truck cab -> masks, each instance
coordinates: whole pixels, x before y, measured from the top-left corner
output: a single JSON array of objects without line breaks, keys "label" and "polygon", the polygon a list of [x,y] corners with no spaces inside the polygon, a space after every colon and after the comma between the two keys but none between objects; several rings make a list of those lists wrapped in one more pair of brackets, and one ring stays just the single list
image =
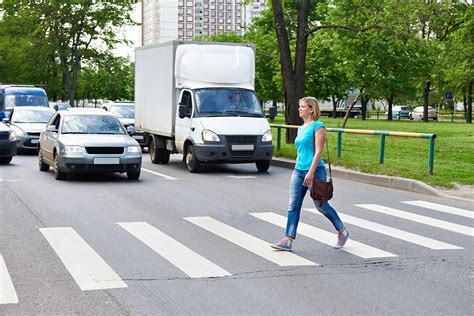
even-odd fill
[{"label": "truck cab", "polygon": [[0,121],[9,116],[12,108],[16,106],[43,106],[48,107],[48,100],[46,92],[43,88],[30,85],[0,85]]}]

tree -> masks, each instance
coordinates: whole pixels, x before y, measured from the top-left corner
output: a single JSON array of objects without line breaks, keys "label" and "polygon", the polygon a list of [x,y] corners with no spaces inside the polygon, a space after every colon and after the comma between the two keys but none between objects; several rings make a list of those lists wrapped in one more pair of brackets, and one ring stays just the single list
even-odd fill
[{"label": "tree", "polygon": [[[29,39],[32,43],[36,43],[45,50],[53,63],[59,64],[60,68],[62,87],[73,106],[75,102],[78,82],[78,74],[83,62],[96,59],[110,50],[119,42],[126,42],[116,38],[115,30],[125,25],[133,24],[130,14],[132,10],[133,2],[124,0],[111,2],[86,0],[87,1],[61,1],[57,0],[34,2],[22,2],[7,0],[3,4],[5,18],[16,27],[14,35]],[[62,96],[63,100],[67,96]]]}]

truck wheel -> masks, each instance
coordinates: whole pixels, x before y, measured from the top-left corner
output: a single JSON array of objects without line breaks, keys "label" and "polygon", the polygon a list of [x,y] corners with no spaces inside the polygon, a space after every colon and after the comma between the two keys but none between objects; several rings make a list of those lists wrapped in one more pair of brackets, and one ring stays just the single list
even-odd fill
[{"label": "truck wheel", "polygon": [[267,172],[270,166],[270,160],[258,160],[260,161],[256,161],[256,166],[259,172]]},{"label": "truck wheel", "polygon": [[200,167],[201,163],[200,162],[197,158],[195,154],[193,145],[189,145],[187,148],[186,152],[186,156],[185,161],[189,171],[192,173],[196,173],[199,172]]},{"label": "truck wheel", "polygon": [[152,139],[149,146],[149,152],[152,163],[157,164],[160,162],[159,159],[159,153],[155,146],[154,140]]},{"label": "truck wheel", "polygon": [[63,180],[66,178],[66,174],[61,171],[59,165],[58,156],[59,155],[55,154],[54,159],[54,168],[53,166],[54,171],[54,175],[56,180]]},{"label": "truck wheel", "polygon": [[163,164],[167,164],[169,162],[170,156],[171,151],[164,149],[161,149],[157,150],[159,154],[158,153],[158,157],[159,163]]},{"label": "truck wheel", "polygon": [[44,163],[43,158],[43,156],[40,149],[38,152],[38,158],[39,170],[42,171],[49,171],[49,165]]},{"label": "truck wheel", "polygon": [[139,179],[140,175],[140,170],[136,172],[127,172],[127,175],[128,179],[132,180],[136,180]]}]

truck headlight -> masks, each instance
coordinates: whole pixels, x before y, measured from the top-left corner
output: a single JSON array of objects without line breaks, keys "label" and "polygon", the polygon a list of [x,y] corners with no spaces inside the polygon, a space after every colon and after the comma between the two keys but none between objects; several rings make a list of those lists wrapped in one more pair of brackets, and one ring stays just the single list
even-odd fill
[{"label": "truck headlight", "polygon": [[82,146],[65,146],[64,149],[64,153],[69,156],[82,156],[84,152]]},{"label": "truck headlight", "polygon": [[262,137],[262,142],[272,142],[272,134],[271,130],[269,130],[265,132]]},{"label": "truck headlight", "polygon": [[220,142],[220,139],[217,134],[209,130],[203,130],[202,133],[202,139],[206,142]]},{"label": "truck headlight", "polygon": [[142,151],[140,146],[128,146],[127,148],[127,152],[130,153],[141,153]]}]

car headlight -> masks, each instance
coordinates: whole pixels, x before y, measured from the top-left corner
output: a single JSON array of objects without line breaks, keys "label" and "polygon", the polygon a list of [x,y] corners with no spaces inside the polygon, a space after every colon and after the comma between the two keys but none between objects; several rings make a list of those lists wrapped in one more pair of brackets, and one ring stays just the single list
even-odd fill
[{"label": "car headlight", "polygon": [[16,133],[14,131],[10,131],[9,136],[9,140],[15,140],[16,138]]},{"label": "car headlight", "polygon": [[64,148],[64,152],[66,155],[75,156],[82,156],[84,152],[82,146],[65,146]]},{"label": "car headlight", "polygon": [[266,131],[262,137],[262,142],[272,142],[272,134],[271,130],[267,130],[269,131]]},{"label": "car headlight", "polygon": [[26,134],[25,131],[20,128],[12,126],[12,130],[15,135],[17,136],[21,136]]},{"label": "car headlight", "polygon": [[220,142],[220,140],[219,136],[215,133],[209,130],[203,130],[202,133],[202,139],[206,142]]},{"label": "car headlight", "polygon": [[127,152],[130,153],[141,153],[142,151],[141,147],[139,146],[128,146],[127,148]]}]

